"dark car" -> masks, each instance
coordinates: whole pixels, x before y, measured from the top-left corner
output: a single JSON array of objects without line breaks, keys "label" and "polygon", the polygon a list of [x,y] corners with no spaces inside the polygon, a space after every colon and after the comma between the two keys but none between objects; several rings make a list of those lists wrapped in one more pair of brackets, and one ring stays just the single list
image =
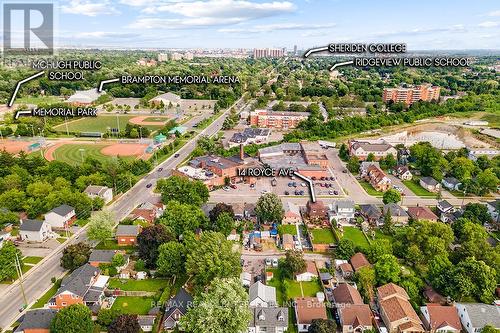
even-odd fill
[{"label": "dark car", "polygon": [[177,153],[176,153],[174,156],[174,158],[177,158],[181,155]]},{"label": "dark car", "polygon": [[338,195],[338,191],[336,190],[334,190],[334,195]]},{"label": "dark car", "polygon": [[349,171],[346,169],[345,169],[341,172],[346,173]]},{"label": "dark car", "polygon": [[151,188],[152,186],[151,182],[150,184],[149,182],[146,186],[146,188]]},{"label": "dark car", "polygon": [[289,191],[285,191],[284,193],[285,195],[289,195],[290,194]]},{"label": "dark car", "polygon": [[161,166],[158,170],[158,172],[161,172],[163,169]]}]

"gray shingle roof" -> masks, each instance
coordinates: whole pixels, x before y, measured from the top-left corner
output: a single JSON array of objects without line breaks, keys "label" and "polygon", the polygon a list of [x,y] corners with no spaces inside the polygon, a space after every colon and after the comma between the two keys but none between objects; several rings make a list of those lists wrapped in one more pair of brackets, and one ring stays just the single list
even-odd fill
[{"label": "gray shingle roof", "polygon": [[27,219],[25,220],[23,220],[21,225],[20,228],[21,231],[40,231],[44,222],[39,220],[35,220]]},{"label": "gray shingle roof", "polygon": [[137,236],[139,233],[139,226],[135,225],[118,225],[116,232],[116,236]]},{"label": "gray shingle roof", "polygon": [[370,218],[379,218],[382,216],[382,212],[380,210],[376,205],[371,204],[367,204],[365,205],[360,205],[360,208],[361,212]]},{"label": "gray shingle roof", "polygon": [[500,329],[500,308],[499,306],[483,304],[479,303],[459,303],[458,305],[464,306],[468,314],[473,327],[482,328],[487,325],[490,325],[497,329]]},{"label": "gray shingle roof", "polygon": [[38,309],[34,310],[30,310],[25,314],[22,322],[16,331],[22,331],[28,329],[49,329],[52,320],[57,312],[57,310],[53,309]]},{"label": "gray shingle roof", "polygon": [[71,206],[64,204],[57,207],[53,208],[50,212],[56,213],[57,215],[64,216],[68,214],[73,211],[74,211],[74,208]]},{"label": "gray shingle roof", "polygon": [[288,327],[288,308],[280,307],[270,307],[266,308],[258,307],[254,307],[250,309],[252,313],[252,318],[249,326],[254,327],[258,326],[262,328],[262,327],[266,327],[268,332],[269,332],[276,327]]},{"label": "gray shingle roof", "polygon": [[384,216],[388,211],[390,212],[390,216],[403,217],[409,216],[408,215],[404,209],[395,203],[389,203],[385,205],[384,206],[383,210]]},{"label": "gray shingle roof", "polygon": [[187,313],[188,308],[193,305],[193,297],[183,288],[181,288],[174,297],[169,300],[165,308],[165,318],[168,319],[175,310],[179,310],[183,314]]},{"label": "gray shingle roof", "polygon": [[439,184],[434,178],[430,177],[422,177],[420,180],[424,183],[430,186],[435,186]]},{"label": "gray shingle roof", "polygon": [[68,276],[63,279],[61,283],[61,286],[56,293],[57,295],[65,291],[69,291],[78,296],[83,297],[85,296],[90,286],[90,282],[93,277],[100,272],[99,268],[91,266],[90,264],[85,264],[74,271]]},{"label": "gray shingle roof", "polygon": [[113,250],[92,250],[91,254],[89,258],[89,262],[97,262],[106,263],[106,262],[110,263],[117,251]]}]

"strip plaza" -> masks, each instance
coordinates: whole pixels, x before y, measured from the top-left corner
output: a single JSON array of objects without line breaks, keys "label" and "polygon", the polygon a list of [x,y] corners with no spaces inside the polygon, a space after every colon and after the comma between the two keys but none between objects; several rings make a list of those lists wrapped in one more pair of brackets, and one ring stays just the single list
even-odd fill
[{"label": "strip plaza", "polygon": [[77,108],[48,108],[50,109],[41,108],[33,109],[32,116],[43,117],[49,116],[50,117],[93,117],[97,116],[97,108],[89,108],[79,107]]}]

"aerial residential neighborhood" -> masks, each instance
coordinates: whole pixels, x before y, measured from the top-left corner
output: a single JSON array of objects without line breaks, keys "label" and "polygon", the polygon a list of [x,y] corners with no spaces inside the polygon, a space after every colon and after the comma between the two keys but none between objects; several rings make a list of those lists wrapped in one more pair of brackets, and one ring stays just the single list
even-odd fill
[{"label": "aerial residential neighborhood", "polygon": [[350,1],[280,0],[72,1],[29,3],[8,0],[2,3],[3,37],[0,70],[0,331],[11,333],[181,333],[500,333],[500,8],[497,0],[452,0],[411,2],[383,0],[369,2]]}]

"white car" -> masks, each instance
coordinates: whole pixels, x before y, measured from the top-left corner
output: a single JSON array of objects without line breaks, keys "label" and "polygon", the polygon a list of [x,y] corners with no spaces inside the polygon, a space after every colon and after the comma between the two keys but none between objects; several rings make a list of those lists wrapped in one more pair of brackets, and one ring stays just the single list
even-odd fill
[{"label": "white car", "polygon": [[228,190],[229,192],[229,188],[230,187],[227,186],[223,187],[223,190],[227,192]]},{"label": "white car", "polygon": [[278,260],[277,258],[273,258],[272,261],[272,266],[274,267],[278,267]]},{"label": "white car", "polygon": [[266,258],[265,260],[265,264],[266,266],[270,266],[272,265],[272,261],[271,258]]},{"label": "white car", "polygon": [[302,188],[303,187],[306,187],[307,186],[306,183],[301,183]]}]

